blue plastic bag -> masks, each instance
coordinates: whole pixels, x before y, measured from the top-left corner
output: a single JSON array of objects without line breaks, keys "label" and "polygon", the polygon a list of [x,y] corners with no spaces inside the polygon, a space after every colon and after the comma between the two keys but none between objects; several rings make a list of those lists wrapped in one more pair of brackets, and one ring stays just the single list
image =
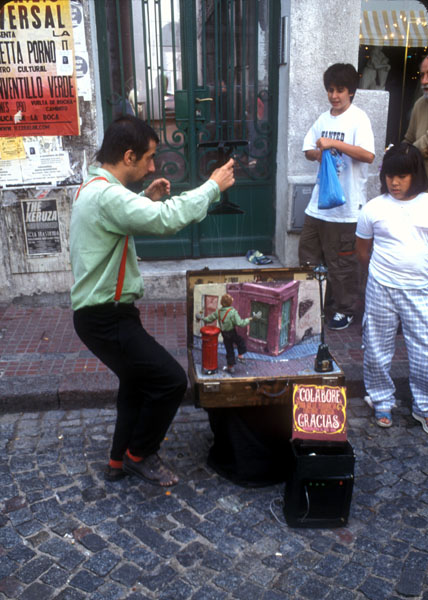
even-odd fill
[{"label": "blue plastic bag", "polygon": [[332,154],[330,150],[326,150],[322,152],[321,163],[318,176],[319,190],[318,209],[329,209],[343,205],[346,201],[341,184],[340,184],[337,173],[337,157]]}]

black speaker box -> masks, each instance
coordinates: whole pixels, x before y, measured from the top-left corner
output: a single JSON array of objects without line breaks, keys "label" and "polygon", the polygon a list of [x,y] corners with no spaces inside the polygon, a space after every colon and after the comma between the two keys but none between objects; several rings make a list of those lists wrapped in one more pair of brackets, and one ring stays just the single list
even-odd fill
[{"label": "black speaker box", "polygon": [[292,467],[290,475],[286,482],[284,497],[284,514],[287,524],[292,527],[323,528],[341,527],[347,524],[352,496],[355,458],[351,445],[347,442],[322,442],[313,440],[295,440],[291,441],[292,455]]}]

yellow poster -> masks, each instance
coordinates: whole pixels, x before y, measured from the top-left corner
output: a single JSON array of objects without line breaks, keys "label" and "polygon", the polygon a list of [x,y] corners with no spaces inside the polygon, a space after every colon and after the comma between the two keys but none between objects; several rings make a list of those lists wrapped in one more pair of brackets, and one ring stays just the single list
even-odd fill
[{"label": "yellow poster", "polygon": [[0,160],[7,160],[26,159],[26,154],[25,148],[22,137],[16,137],[14,138],[0,138]]},{"label": "yellow poster", "polygon": [[13,0],[6,3],[0,11],[0,137],[59,135],[79,135],[79,119],[72,22],[70,4],[70,0],[46,0],[42,2],[34,0]]}]

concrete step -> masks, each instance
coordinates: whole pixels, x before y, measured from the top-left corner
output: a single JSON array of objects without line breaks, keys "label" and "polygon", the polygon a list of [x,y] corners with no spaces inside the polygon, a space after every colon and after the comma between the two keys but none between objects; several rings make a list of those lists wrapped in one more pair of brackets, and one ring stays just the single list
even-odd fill
[{"label": "concrete step", "polygon": [[141,260],[139,264],[145,287],[144,299],[148,301],[171,300],[186,300],[186,271],[201,270],[207,268],[211,270],[223,270],[257,268],[277,267],[278,268],[283,266],[276,256],[270,255],[273,263],[258,266],[251,263],[244,257],[223,257],[162,261],[149,261]]},{"label": "concrete step", "polygon": [[[186,271],[201,270],[207,268],[211,270],[223,270],[274,267],[279,268],[284,267],[276,256],[269,255],[273,262],[265,266],[258,266],[251,263],[244,257],[222,257],[180,260],[154,261],[139,260],[140,272],[143,278],[145,287],[144,301],[186,301]],[[35,294],[31,296],[20,296],[13,300],[13,304],[25,306],[45,306],[54,305],[64,307],[70,306],[70,292],[63,292]]]}]

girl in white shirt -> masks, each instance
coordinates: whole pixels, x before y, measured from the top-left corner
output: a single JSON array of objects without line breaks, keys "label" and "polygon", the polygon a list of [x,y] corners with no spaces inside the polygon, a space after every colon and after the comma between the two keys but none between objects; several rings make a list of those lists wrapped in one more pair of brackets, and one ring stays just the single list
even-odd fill
[{"label": "girl in white shirt", "polygon": [[396,334],[400,321],[408,353],[410,373],[409,380],[412,396],[412,417],[422,424],[424,432],[428,433],[428,293],[428,184],[422,156],[416,147],[405,143],[388,150],[384,157],[380,175],[382,194],[369,202],[362,208],[357,225],[356,251],[360,261],[369,271],[366,292],[365,314],[363,319],[364,365],[364,381],[368,395],[365,399],[374,409],[376,423],[381,427],[390,427],[392,423],[391,409],[395,406],[395,387],[390,374],[391,362],[394,354]]}]

